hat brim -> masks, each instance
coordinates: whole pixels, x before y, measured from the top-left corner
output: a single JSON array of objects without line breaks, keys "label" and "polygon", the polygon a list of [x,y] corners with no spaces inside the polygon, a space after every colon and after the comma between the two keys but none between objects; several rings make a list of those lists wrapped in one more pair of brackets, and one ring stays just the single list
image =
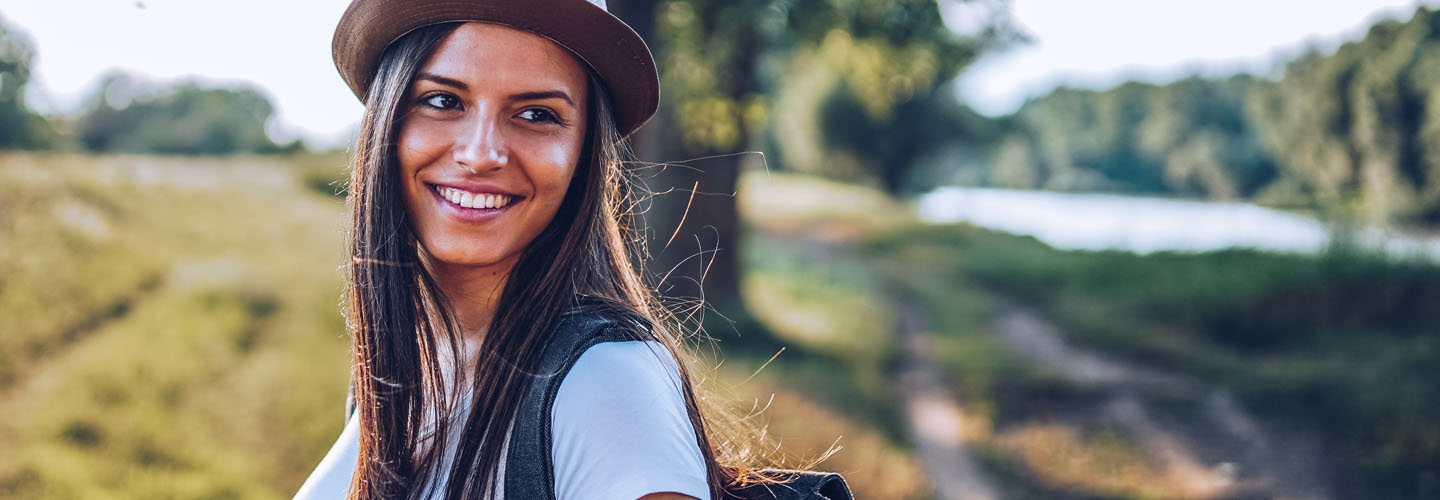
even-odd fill
[{"label": "hat brim", "polygon": [[622,136],[628,136],[652,117],[659,105],[659,80],[653,57],[643,39],[625,23],[602,8],[582,0],[492,0],[483,2],[460,0],[355,0],[338,23],[332,42],[332,53],[337,69],[346,83],[363,103],[384,50],[394,41],[414,30],[425,26],[452,21],[472,21],[496,23],[544,36],[573,53],[596,72],[613,98],[616,126]]}]

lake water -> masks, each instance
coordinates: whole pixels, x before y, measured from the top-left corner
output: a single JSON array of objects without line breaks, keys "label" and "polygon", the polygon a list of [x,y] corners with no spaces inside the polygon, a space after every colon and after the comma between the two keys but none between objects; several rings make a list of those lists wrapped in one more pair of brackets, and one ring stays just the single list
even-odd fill
[{"label": "lake water", "polygon": [[[916,204],[920,218],[931,223],[967,222],[982,227],[1034,237],[1056,248],[1093,250],[1118,249],[1144,253],[1159,251],[1206,251],[1234,247],[1247,247],[1281,252],[1316,253],[1327,247],[1332,235],[1324,223],[1305,216],[1240,202],[1210,202],[1107,194],[1073,193],[986,188],[942,187],[921,197]],[[1356,238],[1363,247],[1379,249],[1398,257],[1416,257],[1440,262],[1440,239],[1393,234],[1377,229],[1362,230]]]}]

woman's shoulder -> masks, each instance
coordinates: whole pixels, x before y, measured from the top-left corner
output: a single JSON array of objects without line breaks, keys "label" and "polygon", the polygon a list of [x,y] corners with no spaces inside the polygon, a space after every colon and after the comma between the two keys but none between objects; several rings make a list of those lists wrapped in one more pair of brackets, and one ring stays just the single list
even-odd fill
[{"label": "woman's shoulder", "polygon": [[709,497],[705,464],[691,420],[678,365],[664,344],[654,341],[620,341],[600,343],[587,348],[561,383],[551,416],[553,435],[552,457],[555,463],[557,499],[585,497],[582,492],[606,491],[608,498],[636,498],[652,492],[674,491],[700,498]]},{"label": "woman's shoulder", "polygon": [[[662,390],[678,389],[681,384],[678,365],[673,355],[663,343],[653,340],[624,340],[598,343],[584,350],[562,382],[561,391],[566,390],[566,384],[579,385],[610,391],[635,392],[635,385],[644,385],[638,388]],[[672,387],[650,387],[661,384]]]}]

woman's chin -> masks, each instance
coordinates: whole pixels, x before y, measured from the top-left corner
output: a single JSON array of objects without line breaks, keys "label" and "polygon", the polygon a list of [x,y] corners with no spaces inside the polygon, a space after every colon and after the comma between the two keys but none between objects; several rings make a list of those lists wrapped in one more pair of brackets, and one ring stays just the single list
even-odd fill
[{"label": "woman's chin", "polygon": [[502,256],[496,255],[492,252],[478,252],[471,248],[452,248],[444,246],[426,247],[429,261],[433,264],[456,268],[483,268],[494,267],[507,260]]}]

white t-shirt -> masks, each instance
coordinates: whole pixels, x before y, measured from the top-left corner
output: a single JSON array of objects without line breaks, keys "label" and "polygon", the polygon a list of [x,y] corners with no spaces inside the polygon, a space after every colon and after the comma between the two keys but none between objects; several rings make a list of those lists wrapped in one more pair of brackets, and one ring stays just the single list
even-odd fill
[{"label": "white t-shirt", "polygon": [[[705,500],[710,495],[702,456],[684,402],[676,364],[662,344],[652,341],[603,342],[586,350],[563,379],[552,408],[552,458],[554,465],[557,500],[634,500],[651,493],[674,492]],[[351,418],[339,438],[297,493],[295,499],[341,499],[347,493],[358,455],[359,418]],[[502,454],[498,477],[503,478],[505,461]],[[458,430],[448,433],[456,437]]]}]

